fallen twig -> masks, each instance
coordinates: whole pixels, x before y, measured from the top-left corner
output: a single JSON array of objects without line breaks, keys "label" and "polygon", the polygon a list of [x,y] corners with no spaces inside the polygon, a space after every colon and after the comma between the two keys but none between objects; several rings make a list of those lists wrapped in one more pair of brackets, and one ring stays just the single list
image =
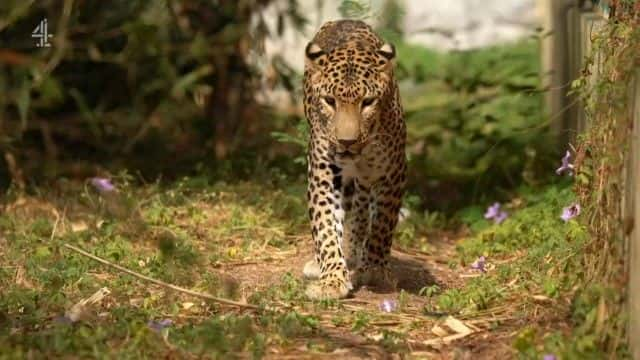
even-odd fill
[{"label": "fallen twig", "polygon": [[209,294],[197,292],[158,280],[138,273],[113,263],[89,253],[81,249],[69,244],[64,244],[65,247],[94,260],[108,266],[131,275],[138,278],[161,286],[167,288],[190,295],[204,299],[228,305],[244,308],[255,310],[259,310],[259,307],[255,305],[233,301],[228,299],[216,297]]}]

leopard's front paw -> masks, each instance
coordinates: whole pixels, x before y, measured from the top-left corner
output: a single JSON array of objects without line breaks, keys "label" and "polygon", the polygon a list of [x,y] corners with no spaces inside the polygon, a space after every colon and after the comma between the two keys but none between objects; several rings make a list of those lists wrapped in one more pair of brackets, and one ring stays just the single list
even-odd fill
[{"label": "leopard's front paw", "polygon": [[306,279],[312,280],[319,279],[320,277],[321,271],[320,267],[314,259],[312,259],[305,264],[303,270],[303,274]]},{"label": "leopard's front paw", "polygon": [[350,269],[350,278],[351,282],[355,288],[357,288],[368,284],[369,278],[368,273],[361,267],[357,267],[359,268],[354,268]]},{"label": "leopard's front paw", "polygon": [[358,273],[358,277],[357,277],[359,285],[368,285],[373,287],[381,291],[395,291],[397,286],[397,280],[393,277],[389,268],[385,266],[368,266],[362,268]]},{"label": "leopard's front paw", "polygon": [[352,287],[350,282],[337,279],[324,279],[311,283],[306,289],[305,293],[311,300],[332,299],[341,299],[347,296]]}]

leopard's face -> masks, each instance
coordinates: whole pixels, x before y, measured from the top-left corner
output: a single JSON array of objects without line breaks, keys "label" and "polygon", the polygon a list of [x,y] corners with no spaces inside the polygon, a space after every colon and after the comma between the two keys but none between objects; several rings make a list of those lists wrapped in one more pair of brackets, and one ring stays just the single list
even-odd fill
[{"label": "leopard's face", "polygon": [[376,38],[368,41],[360,37],[338,47],[325,49],[315,42],[310,42],[306,49],[305,80],[305,111],[315,135],[325,137],[334,147],[337,154],[358,154],[375,135],[383,118],[382,113],[393,101],[393,88],[395,84],[392,61],[396,55],[392,45],[383,43]]}]

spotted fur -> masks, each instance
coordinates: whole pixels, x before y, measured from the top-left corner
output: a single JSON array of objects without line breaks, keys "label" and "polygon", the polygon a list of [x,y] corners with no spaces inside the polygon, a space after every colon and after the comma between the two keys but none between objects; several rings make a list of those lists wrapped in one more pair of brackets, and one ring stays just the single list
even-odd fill
[{"label": "spotted fur", "polygon": [[393,46],[384,42],[370,27],[361,21],[343,20],[325,23],[306,48],[304,83],[304,107],[310,130],[308,161],[308,208],[314,246],[314,259],[305,264],[305,277],[318,280],[308,286],[306,293],[312,299],[345,297],[353,287],[365,284],[391,284],[388,265],[393,233],[397,221],[404,189],[406,170],[405,148],[406,134],[398,88],[393,69],[395,54]]}]

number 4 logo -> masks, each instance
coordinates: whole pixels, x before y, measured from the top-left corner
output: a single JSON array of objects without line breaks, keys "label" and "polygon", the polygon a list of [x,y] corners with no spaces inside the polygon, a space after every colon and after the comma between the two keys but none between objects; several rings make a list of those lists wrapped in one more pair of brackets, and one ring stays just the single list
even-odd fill
[{"label": "number 4 logo", "polygon": [[37,26],[32,33],[31,37],[39,39],[35,46],[39,47],[51,47],[51,44],[48,39],[54,36],[48,32],[48,21],[45,17]]}]

